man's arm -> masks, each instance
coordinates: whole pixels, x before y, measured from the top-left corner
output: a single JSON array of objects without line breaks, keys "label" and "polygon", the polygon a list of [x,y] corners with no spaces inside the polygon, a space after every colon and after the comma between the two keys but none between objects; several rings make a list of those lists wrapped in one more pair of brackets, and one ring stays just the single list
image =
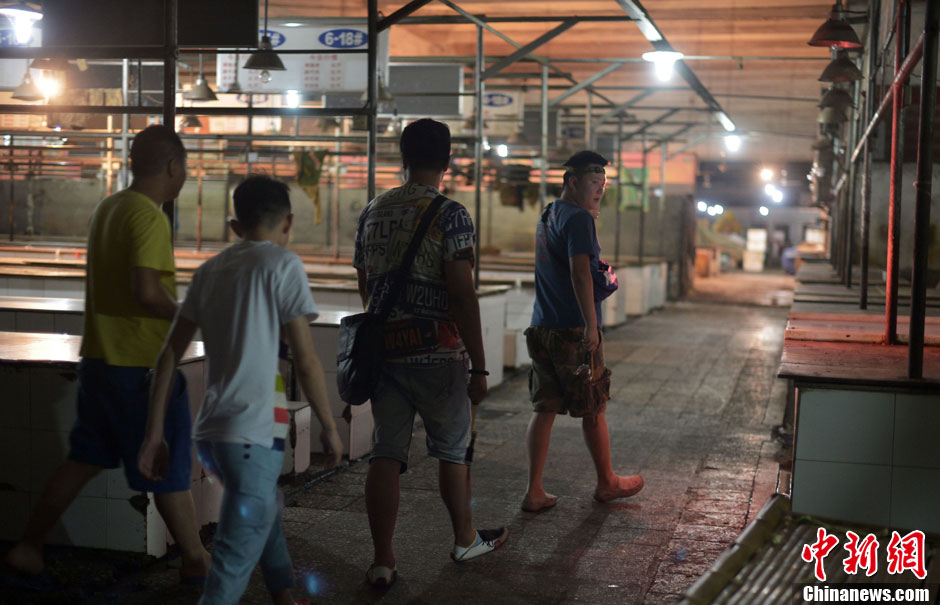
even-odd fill
[{"label": "man's arm", "polygon": [[588,351],[593,352],[597,347],[599,343],[597,320],[595,311],[593,285],[591,274],[589,254],[578,254],[569,258],[569,265],[572,284],[585,324],[584,337],[582,342]]},{"label": "man's arm", "polygon": [[180,316],[176,320],[159,356],[151,383],[148,416],[143,440],[138,457],[138,469],[145,478],[152,481],[162,481],[167,475],[169,459],[168,447],[164,437],[164,423],[169,398],[172,390],[176,368],[195,334],[196,324]]},{"label": "man's arm", "polygon": [[[479,305],[474,285],[472,266],[470,260],[456,260],[444,262],[444,272],[447,288],[449,308],[461,338],[468,352],[473,370],[485,370],[486,364],[482,338],[482,334]],[[469,389],[469,393],[472,404],[477,405],[487,394],[486,376],[478,374],[471,374]]]},{"label": "man's arm", "polygon": [[362,269],[357,269],[357,281],[359,294],[363,305],[363,309],[368,309],[369,297],[366,272]]},{"label": "man's arm", "polygon": [[286,334],[294,358],[294,362],[301,388],[318,419],[322,428],[320,438],[327,456],[327,468],[340,465],[342,461],[343,447],[329,404],[324,372],[310,333],[309,321],[305,315],[301,315],[282,326],[282,331]]},{"label": "man's arm", "polygon": [[131,271],[131,282],[133,296],[138,303],[154,317],[171,320],[175,317],[178,306],[174,298],[163,286],[160,281],[161,272],[155,269],[146,267],[134,267]]}]

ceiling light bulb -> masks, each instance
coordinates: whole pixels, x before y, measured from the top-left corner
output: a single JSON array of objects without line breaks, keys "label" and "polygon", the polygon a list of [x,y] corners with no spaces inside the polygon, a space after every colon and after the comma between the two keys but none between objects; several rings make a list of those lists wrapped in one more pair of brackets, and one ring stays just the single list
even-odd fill
[{"label": "ceiling light bulb", "polygon": [[766,206],[762,206],[759,208],[759,212],[762,216],[766,216],[765,217],[769,215],[769,210]]},{"label": "ceiling light bulb", "polygon": [[779,190],[775,190],[771,196],[771,198],[774,202],[780,204],[783,200],[783,193],[782,191],[778,189]]},{"label": "ceiling light bulb", "polygon": [[698,211],[702,212],[706,212],[708,208],[708,204],[706,202],[702,201],[698,201],[697,203],[697,207]]},{"label": "ceiling light bulb", "polygon": [[717,204],[713,207],[715,208],[715,213],[718,215],[722,215],[724,210],[722,205],[718,204]]},{"label": "ceiling light bulb", "polygon": [[675,62],[683,58],[683,53],[675,51],[656,51],[643,52],[642,58],[646,61],[654,63],[654,70],[657,77],[660,81],[667,81],[671,79],[673,72]]},{"label": "ceiling light bulb", "polygon": [[266,84],[271,81],[272,77],[269,71],[265,69],[260,72],[258,76],[259,81]]},{"label": "ceiling light bulb", "polygon": [[774,193],[777,189],[775,185],[771,183],[769,183],[764,186],[764,191],[765,195],[772,197]]},{"label": "ceiling light bulb", "polygon": [[16,8],[1,8],[0,13],[8,18],[13,25],[15,40],[18,45],[25,45],[29,43],[32,37],[32,32],[35,22],[42,19],[42,14],[38,12]]},{"label": "ceiling light bulb", "polygon": [[760,172],[760,176],[761,180],[765,181],[769,181],[773,178],[774,174],[773,170],[769,168],[763,168]]},{"label": "ceiling light bulb", "polygon": [[508,146],[504,144],[499,144],[496,148],[497,155],[502,158],[506,158],[508,155]]},{"label": "ceiling light bulb", "polygon": [[729,134],[724,137],[724,142],[726,147],[728,151],[735,152],[739,150],[741,146],[741,138],[737,135]]},{"label": "ceiling light bulb", "polygon": [[715,207],[710,205],[707,209],[707,214],[710,216],[715,216],[717,212]]}]

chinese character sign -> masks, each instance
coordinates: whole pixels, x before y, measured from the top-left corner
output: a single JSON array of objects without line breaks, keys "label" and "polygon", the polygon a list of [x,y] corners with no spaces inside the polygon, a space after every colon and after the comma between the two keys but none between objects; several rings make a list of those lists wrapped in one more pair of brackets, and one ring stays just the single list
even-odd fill
[{"label": "chinese character sign", "polygon": [[[920,580],[926,578],[925,559],[925,535],[923,531],[915,530],[902,537],[894,530],[891,535],[891,539],[886,548],[887,573],[897,575],[909,570]],[[862,538],[853,531],[847,531],[844,549],[849,553],[843,560],[843,568],[846,574],[854,575],[864,571],[867,577],[875,575],[878,569],[878,552],[880,545],[875,534],[869,534]],[[806,562],[814,564],[814,575],[819,582],[827,580],[823,561],[841,541],[838,537],[830,533],[824,528],[818,528],[816,534],[817,538],[815,542],[802,546],[801,559]]]}]

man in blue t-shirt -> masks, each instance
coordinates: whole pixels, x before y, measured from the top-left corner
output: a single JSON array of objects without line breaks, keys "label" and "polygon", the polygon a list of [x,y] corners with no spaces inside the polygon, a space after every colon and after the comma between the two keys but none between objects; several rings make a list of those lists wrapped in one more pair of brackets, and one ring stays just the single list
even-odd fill
[{"label": "man in blue t-shirt", "polygon": [[617,476],[611,467],[609,431],[605,416],[606,402],[609,398],[610,372],[604,364],[600,329],[600,302],[604,289],[594,285],[606,282],[606,264],[601,261],[595,222],[606,186],[605,158],[591,151],[580,151],[565,163],[564,187],[560,198],[546,207],[540,218],[536,233],[535,274],[536,297],[531,326],[525,331],[531,361],[530,396],[534,410],[526,435],[529,470],[528,487],[522,503],[523,511],[537,512],[553,507],[558,498],[544,491],[542,476],[555,415],[559,413],[581,418],[584,436],[595,466],[598,481],[593,498],[602,502],[634,495],[643,488],[641,475]]}]

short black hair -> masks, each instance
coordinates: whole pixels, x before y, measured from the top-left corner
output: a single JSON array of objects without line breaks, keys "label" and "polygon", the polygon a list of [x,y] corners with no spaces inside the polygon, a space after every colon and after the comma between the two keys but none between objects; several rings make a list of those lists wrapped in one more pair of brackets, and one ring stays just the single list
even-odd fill
[{"label": "short black hair", "polygon": [[285,216],[291,213],[291,206],[288,186],[284,183],[264,175],[251,175],[234,189],[233,198],[235,216],[244,229],[251,230],[258,226],[272,228]]},{"label": "short black hair", "polygon": [[604,167],[609,163],[607,159],[594,151],[583,150],[572,155],[563,165],[567,169],[563,177],[563,183],[566,187],[570,175],[579,176],[586,173],[595,171],[591,167]]},{"label": "short black hair", "polygon": [[142,130],[134,137],[130,152],[131,168],[134,178],[145,178],[157,175],[166,165],[171,160],[186,157],[186,150],[180,138],[173,129],[161,124],[154,124]]},{"label": "short black hair", "polygon": [[400,147],[403,163],[408,167],[413,169],[446,170],[450,163],[451,134],[447,125],[429,118],[424,118],[411,123],[401,132]]}]

